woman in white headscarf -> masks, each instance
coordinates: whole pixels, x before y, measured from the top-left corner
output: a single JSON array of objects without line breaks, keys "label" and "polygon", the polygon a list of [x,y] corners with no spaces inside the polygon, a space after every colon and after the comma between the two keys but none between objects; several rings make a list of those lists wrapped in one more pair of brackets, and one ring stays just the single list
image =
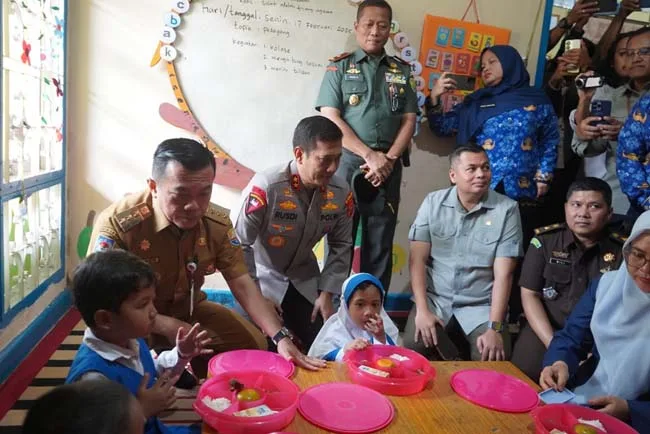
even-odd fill
[{"label": "woman in white headscarf", "polygon": [[591,406],[627,422],[641,433],[650,433],[650,211],[642,214],[635,223],[631,235],[623,247],[624,262],[618,270],[606,273],[598,280],[592,282],[566,322],[564,329],[556,333],[545,356],[539,385],[544,389],[551,388],[561,391],[567,386],[574,388],[574,402]]},{"label": "woman in white headscarf", "polygon": [[341,361],[346,351],[353,349],[362,349],[371,344],[380,344],[395,345],[398,335],[398,329],[383,308],[384,294],[384,288],[380,281],[372,275],[367,273],[361,273],[350,276],[343,284],[340,306],[338,312],[327,320],[321,329],[310,349],[308,355],[330,361]]}]

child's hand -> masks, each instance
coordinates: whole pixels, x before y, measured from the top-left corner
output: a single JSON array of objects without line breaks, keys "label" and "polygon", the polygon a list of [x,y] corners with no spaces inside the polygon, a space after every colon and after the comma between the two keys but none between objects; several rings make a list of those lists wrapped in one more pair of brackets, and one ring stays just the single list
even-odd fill
[{"label": "child's hand", "polygon": [[362,338],[358,338],[348,343],[344,348],[344,352],[346,352],[352,350],[362,350],[369,346],[369,342],[366,340]]},{"label": "child's hand", "polygon": [[386,341],[386,337],[384,329],[383,321],[380,315],[376,314],[371,316],[369,320],[364,324],[364,328],[373,335],[373,337],[383,343],[387,342]]},{"label": "child's hand", "polygon": [[200,324],[196,323],[187,333],[185,327],[180,327],[177,332],[176,339],[176,346],[180,358],[185,359],[191,359],[199,355],[208,355],[212,353],[213,349],[207,349],[206,346],[210,343],[211,339],[207,335],[207,330],[200,331]]},{"label": "child's hand", "polygon": [[145,373],[137,391],[137,398],[141,405],[146,418],[157,415],[166,409],[172,406],[176,400],[174,385],[180,376],[175,376],[170,378],[168,374],[162,374],[149,390],[147,386],[150,377],[148,373]]}]

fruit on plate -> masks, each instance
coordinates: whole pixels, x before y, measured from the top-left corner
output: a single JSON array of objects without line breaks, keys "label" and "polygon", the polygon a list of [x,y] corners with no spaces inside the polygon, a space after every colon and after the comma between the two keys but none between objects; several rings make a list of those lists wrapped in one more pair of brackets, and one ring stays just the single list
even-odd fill
[{"label": "fruit on plate", "polygon": [[239,401],[245,401],[247,402],[260,400],[261,396],[260,392],[255,389],[251,388],[246,388],[238,392],[236,396]]},{"label": "fruit on plate", "polygon": [[389,369],[395,366],[395,364],[391,359],[387,358],[381,358],[376,361],[376,366],[381,369]]},{"label": "fruit on plate", "polygon": [[575,425],[573,429],[575,434],[598,434],[598,431],[592,426],[587,425],[585,424],[579,423]]}]

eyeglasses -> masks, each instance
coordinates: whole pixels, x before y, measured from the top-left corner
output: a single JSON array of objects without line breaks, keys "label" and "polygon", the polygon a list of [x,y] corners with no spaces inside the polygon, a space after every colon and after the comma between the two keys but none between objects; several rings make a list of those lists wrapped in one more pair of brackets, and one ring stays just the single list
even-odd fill
[{"label": "eyeglasses", "polygon": [[636,49],[627,49],[625,53],[626,56],[630,57],[634,57],[638,55],[642,57],[650,56],[650,47],[642,47],[635,50]]},{"label": "eyeglasses", "polygon": [[635,268],[641,268],[645,266],[649,261],[650,263],[650,258],[646,257],[643,252],[642,252],[633,248],[626,252],[626,258],[628,265],[629,265]]}]

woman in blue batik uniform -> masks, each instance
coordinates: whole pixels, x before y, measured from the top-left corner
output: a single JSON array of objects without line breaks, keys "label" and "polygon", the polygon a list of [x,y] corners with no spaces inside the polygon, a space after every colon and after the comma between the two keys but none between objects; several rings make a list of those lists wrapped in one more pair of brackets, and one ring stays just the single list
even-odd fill
[{"label": "woman in blue batik uniform", "polygon": [[509,46],[494,46],[484,50],[481,55],[481,75],[485,87],[465,97],[463,102],[447,113],[442,112],[441,96],[455,89],[455,81],[443,74],[432,89],[428,114],[429,125],[436,134],[446,136],[456,133],[458,145],[473,142],[485,149],[490,161],[492,172],[491,188],[518,201],[522,220],[524,240],[527,244],[535,228],[542,225],[538,199],[548,192],[556,163],[559,138],[558,121],[551,102],[543,91],[529,86],[530,78],[522,59],[516,50]]}]

